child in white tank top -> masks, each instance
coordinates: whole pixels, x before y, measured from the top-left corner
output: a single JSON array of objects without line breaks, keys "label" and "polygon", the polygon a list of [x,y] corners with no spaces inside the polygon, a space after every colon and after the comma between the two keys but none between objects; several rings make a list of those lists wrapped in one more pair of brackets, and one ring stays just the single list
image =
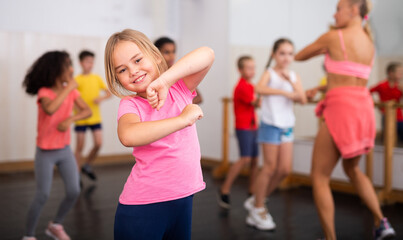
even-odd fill
[{"label": "child in white tank top", "polygon": [[[249,212],[249,214],[246,220],[248,224],[262,230],[273,230],[276,226],[264,203],[265,197],[270,195],[290,172],[291,168],[293,142],[293,129],[295,121],[293,110],[294,101],[302,104],[306,103],[306,96],[301,84],[300,78],[292,71],[288,69],[294,57],[294,48],[292,42],[287,39],[280,39],[275,42],[270,59],[262,76],[255,89],[258,94],[262,95],[261,117],[261,121],[258,132],[258,140],[262,145],[264,156],[263,166],[256,179],[254,185],[254,195],[247,199],[244,204]],[[276,60],[276,64],[273,68],[269,68],[272,59]]]}]

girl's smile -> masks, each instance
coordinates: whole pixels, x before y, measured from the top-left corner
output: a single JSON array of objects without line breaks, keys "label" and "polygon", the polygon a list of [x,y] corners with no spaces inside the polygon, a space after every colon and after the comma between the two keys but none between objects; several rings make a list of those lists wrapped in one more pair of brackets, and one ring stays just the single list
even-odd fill
[{"label": "girl's smile", "polygon": [[144,96],[148,85],[158,77],[158,73],[156,65],[152,60],[152,59],[144,54],[135,43],[128,41],[120,41],[116,46],[113,55],[113,65],[117,67],[115,67],[115,72],[118,79],[122,86],[126,89],[132,92],[136,92],[140,96]]},{"label": "girl's smile", "polygon": [[142,83],[147,74],[144,74],[136,78],[136,79],[132,82],[136,84],[137,83]]}]

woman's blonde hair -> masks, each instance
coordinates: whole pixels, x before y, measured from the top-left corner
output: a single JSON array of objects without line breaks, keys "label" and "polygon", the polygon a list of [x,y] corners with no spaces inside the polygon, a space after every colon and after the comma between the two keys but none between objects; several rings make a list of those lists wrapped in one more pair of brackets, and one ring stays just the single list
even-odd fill
[{"label": "woman's blonde hair", "polygon": [[121,32],[114,33],[108,40],[105,49],[105,73],[108,87],[111,93],[121,98],[128,95],[132,95],[133,93],[125,89],[121,84],[118,79],[116,75],[115,68],[113,61],[113,55],[116,45],[121,41],[128,41],[132,42],[137,45],[142,53],[153,61],[156,69],[158,70],[158,76],[167,70],[167,65],[163,57],[160,52],[148,38],[142,33],[138,31],[130,29],[126,29]]},{"label": "woman's blonde hair", "polygon": [[368,19],[368,15],[372,8],[372,4],[370,0],[349,0],[350,4],[355,5],[355,4],[358,5],[360,13],[361,18],[364,19],[365,19],[365,23],[363,27],[365,32],[367,33],[371,40],[373,40],[373,36],[369,23]]}]

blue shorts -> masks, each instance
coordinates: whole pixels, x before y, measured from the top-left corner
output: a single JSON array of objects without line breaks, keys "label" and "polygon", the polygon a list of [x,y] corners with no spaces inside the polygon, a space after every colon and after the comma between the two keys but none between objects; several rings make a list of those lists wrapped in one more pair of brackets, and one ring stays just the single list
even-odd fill
[{"label": "blue shorts", "polygon": [[75,132],[85,132],[87,128],[90,128],[91,131],[96,131],[94,130],[102,129],[102,126],[100,122],[99,124],[87,125],[75,126]]},{"label": "blue shorts", "polygon": [[270,144],[279,145],[282,143],[289,142],[293,142],[294,139],[293,128],[283,128],[285,129],[280,128],[261,122],[258,131],[258,142],[261,143],[266,143]]},{"label": "blue shorts", "polygon": [[243,157],[257,157],[258,155],[257,131],[258,130],[246,130],[236,129],[236,134],[240,151],[240,156]]},{"label": "blue shorts", "polygon": [[175,200],[150,204],[138,205],[124,205],[119,203],[115,214],[114,233],[114,239],[117,240],[166,240],[170,239],[175,240],[191,240],[191,227],[192,213],[193,195],[187,197]]}]

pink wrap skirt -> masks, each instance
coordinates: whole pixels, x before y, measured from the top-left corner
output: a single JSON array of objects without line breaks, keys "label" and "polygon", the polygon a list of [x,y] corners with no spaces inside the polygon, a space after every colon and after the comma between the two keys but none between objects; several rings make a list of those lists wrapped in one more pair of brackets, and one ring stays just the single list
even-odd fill
[{"label": "pink wrap skirt", "polygon": [[374,109],[373,101],[369,91],[366,87],[340,87],[338,88],[333,88],[326,93],[325,99],[318,104],[315,110],[316,114],[318,117],[322,116],[337,147],[343,159],[347,159],[368,153],[374,146],[376,131]]}]

